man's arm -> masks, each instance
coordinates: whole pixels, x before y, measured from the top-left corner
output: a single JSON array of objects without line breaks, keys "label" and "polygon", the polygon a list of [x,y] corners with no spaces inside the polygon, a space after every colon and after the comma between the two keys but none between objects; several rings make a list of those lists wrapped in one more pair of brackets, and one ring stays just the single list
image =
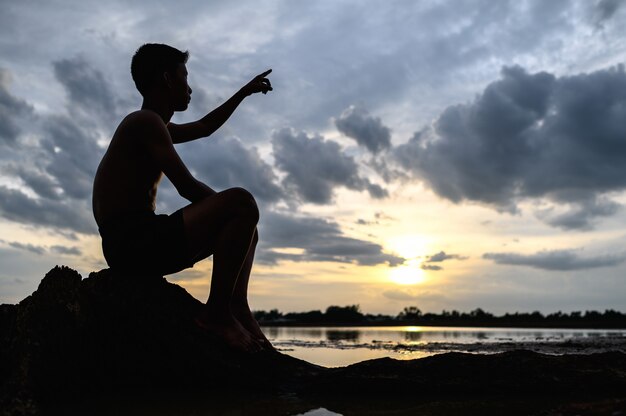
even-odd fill
[{"label": "man's arm", "polygon": [[195,202],[216,193],[214,190],[194,178],[189,171],[180,158],[174,147],[169,133],[165,125],[162,120],[157,114],[150,111],[140,111],[135,114],[134,124],[137,130],[136,134],[142,141],[148,152],[156,164],[170,180],[181,196],[191,202]]},{"label": "man's arm", "polygon": [[243,100],[249,95],[260,92],[264,94],[272,90],[271,83],[266,77],[272,70],[270,69],[259,75],[234,94],[231,98],[199,120],[194,122],[179,125],[172,123],[168,123],[167,128],[174,143],[181,143],[190,141],[209,136],[222,126],[228,119]]}]

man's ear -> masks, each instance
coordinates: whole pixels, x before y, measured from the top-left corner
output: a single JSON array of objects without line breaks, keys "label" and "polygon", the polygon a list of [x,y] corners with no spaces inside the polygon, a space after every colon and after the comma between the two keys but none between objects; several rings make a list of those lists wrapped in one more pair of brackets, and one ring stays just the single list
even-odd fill
[{"label": "man's ear", "polygon": [[164,72],[163,75],[163,80],[164,80],[167,87],[171,87],[171,77],[169,73],[168,72]]}]

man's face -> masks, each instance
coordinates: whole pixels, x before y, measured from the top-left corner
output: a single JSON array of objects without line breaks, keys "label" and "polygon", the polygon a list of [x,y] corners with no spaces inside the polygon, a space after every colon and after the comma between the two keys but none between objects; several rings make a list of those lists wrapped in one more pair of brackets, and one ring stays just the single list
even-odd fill
[{"label": "man's face", "polygon": [[171,79],[170,83],[171,89],[171,96],[174,107],[174,111],[184,111],[186,110],[191,99],[191,93],[192,91],[188,84],[187,80],[188,72],[185,64],[179,64],[171,75]]}]

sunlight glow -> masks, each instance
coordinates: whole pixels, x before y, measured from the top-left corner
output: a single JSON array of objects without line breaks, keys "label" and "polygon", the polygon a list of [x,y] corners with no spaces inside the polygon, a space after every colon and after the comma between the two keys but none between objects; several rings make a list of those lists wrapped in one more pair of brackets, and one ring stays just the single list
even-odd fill
[{"label": "sunlight glow", "polygon": [[403,257],[409,259],[413,259],[428,254],[428,251],[430,243],[429,238],[423,235],[400,235],[387,239],[386,247],[391,251],[394,252]]},{"label": "sunlight glow", "polygon": [[404,285],[412,285],[422,283],[424,282],[426,277],[424,271],[417,265],[415,261],[409,261],[407,265],[399,266],[390,270],[389,273],[390,280],[397,284]]}]

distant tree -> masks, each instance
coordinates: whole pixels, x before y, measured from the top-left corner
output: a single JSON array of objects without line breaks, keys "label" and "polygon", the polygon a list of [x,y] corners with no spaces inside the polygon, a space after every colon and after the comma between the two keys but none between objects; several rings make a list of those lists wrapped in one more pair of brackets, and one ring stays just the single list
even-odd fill
[{"label": "distant tree", "polygon": [[326,321],[331,322],[343,322],[347,323],[358,322],[363,321],[364,317],[360,310],[360,305],[350,305],[345,307],[335,306],[329,306],[326,311],[324,317]]},{"label": "distant tree", "polygon": [[312,310],[314,311],[302,312],[295,312],[285,315],[285,319],[289,321],[293,321],[303,323],[320,323],[324,321],[324,317],[323,313],[319,310]]},{"label": "distant tree", "polygon": [[420,309],[415,306],[409,306],[411,307],[406,307],[398,314],[397,319],[403,321],[414,321],[418,319],[422,316],[422,313]]},{"label": "distant tree", "polygon": [[574,319],[575,320],[579,320],[581,317],[582,313],[579,311],[574,311],[570,313],[570,318]]},{"label": "distant tree", "polygon": [[476,309],[471,311],[470,314],[471,317],[477,319],[484,319],[491,318],[494,316],[490,313],[486,312],[480,308],[476,308]]},{"label": "distant tree", "polygon": [[276,321],[282,318],[283,314],[277,309],[273,309],[268,312],[266,311],[255,311],[253,314],[256,320],[259,321],[269,322]]}]

